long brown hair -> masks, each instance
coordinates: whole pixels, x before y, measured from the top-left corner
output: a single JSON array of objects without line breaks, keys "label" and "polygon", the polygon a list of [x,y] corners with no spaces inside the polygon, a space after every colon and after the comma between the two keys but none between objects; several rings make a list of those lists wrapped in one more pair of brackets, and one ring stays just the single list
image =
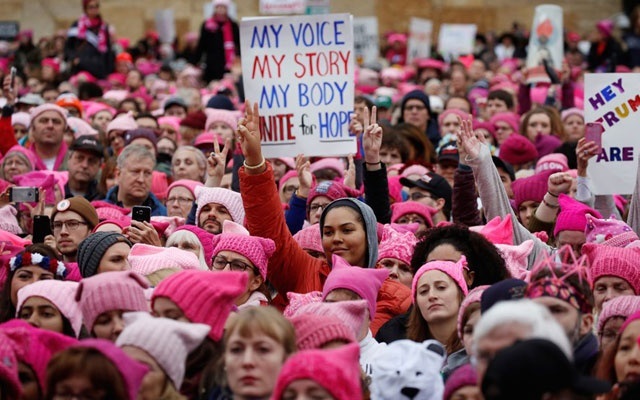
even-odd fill
[{"label": "long brown hair", "polygon": [[519,133],[527,138],[527,127],[530,119],[532,115],[539,114],[544,114],[548,116],[550,120],[551,135],[557,136],[564,141],[565,136],[564,131],[564,126],[562,123],[561,117],[559,113],[555,108],[548,106],[540,106],[530,110],[524,114],[521,120]]},{"label": "long brown hair", "polygon": [[[423,317],[416,301],[411,309],[407,326],[407,339],[419,342],[430,339],[435,339],[429,328],[427,321]],[[463,348],[463,344],[461,340],[458,336],[457,330],[454,330],[444,345],[447,351],[447,354],[451,354]],[[464,296],[461,290],[456,286],[458,293],[458,307],[462,302]]]}]

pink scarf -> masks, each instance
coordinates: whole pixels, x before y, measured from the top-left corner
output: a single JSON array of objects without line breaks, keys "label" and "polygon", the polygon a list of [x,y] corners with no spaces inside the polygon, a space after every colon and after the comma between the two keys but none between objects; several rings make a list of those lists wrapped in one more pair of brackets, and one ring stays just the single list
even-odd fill
[{"label": "pink scarf", "polygon": [[223,20],[225,21],[216,20],[215,17],[210,17],[205,23],[205,28],[212,32],[216,32],[220,28],[222,28],[223,42],[225,53],[225,67],[230,70],[235,60],[235,44],[233,36],[232,24],[229,19]]},{"label": "pink scarf", "polygon": [[78,33],[77,37],[81,39],[86,39],[86,33],[88,29],[98,29],[98,50],[104,54],[107,50],[107,25],[103,23],[102,19],[99,17],[91,19],[85,14],[83,14],[78,21]]}]

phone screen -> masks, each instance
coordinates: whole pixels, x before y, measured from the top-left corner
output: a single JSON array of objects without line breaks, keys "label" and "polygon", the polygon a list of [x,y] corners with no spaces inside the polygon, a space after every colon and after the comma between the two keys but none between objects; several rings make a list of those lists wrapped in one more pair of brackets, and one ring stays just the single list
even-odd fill
[{"label": "phone screen", "polygon": [[599,123],[587,123],[585,130],[585,137],[586,141],[592,141],[596,143],[598,147],[598,154],[602,147],[602,134],[604,131],[604,127]]}]

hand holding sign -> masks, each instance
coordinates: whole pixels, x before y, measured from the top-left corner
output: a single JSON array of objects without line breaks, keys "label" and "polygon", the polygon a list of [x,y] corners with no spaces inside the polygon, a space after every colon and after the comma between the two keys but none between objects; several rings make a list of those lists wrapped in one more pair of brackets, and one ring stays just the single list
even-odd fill
[{"label": "hand holding sign", "polygon": [[241,118],[238,124],[238,137],[245,160],[245,169],[248,174],[257,174],[262,173],[266,169],[264,156],[262,156],[259,126],[259,117],[258,103],[252,103],[248,99],[245,104],[245,116]]}]

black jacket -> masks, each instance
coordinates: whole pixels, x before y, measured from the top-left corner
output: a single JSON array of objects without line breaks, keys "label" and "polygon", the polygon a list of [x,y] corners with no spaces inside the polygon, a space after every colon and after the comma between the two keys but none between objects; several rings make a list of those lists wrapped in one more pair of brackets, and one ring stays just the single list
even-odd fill
[{"label": "black jacket", "polygon": [[[108,75],[114,71],[115,61],[115,55],[111,47],[110,35],[107,35],[107,51],[104,53],[100,52],[90,41],[83,39],[77,38],[77,29],[78,21],[75,21],[69,30],[64,51],[65,60],[71,65],[73,65],[73,60],[78,59],[79,63],[72,68],[72,74],[85,71],[99,79],[106,79]],[[96,36],[97,32],[90,31]],[[91,33],[87,32],[87,36]]]},{"label": "black jacket", "polygon": [[[212,80],[217,80],[221,79],[226,71],[225,65],[226,63],[223,34],[221,29],[217,29],[214,33],[205,27],[206,21],[201,26],[199,41],[196,54],[193,55],[194,58],[199,60],[204,53],[206,66],[204,73],[204,79],[206,83]],[[239,26],[235,21],[231,21],[236,56],[240,56],[240,39]]]}]

